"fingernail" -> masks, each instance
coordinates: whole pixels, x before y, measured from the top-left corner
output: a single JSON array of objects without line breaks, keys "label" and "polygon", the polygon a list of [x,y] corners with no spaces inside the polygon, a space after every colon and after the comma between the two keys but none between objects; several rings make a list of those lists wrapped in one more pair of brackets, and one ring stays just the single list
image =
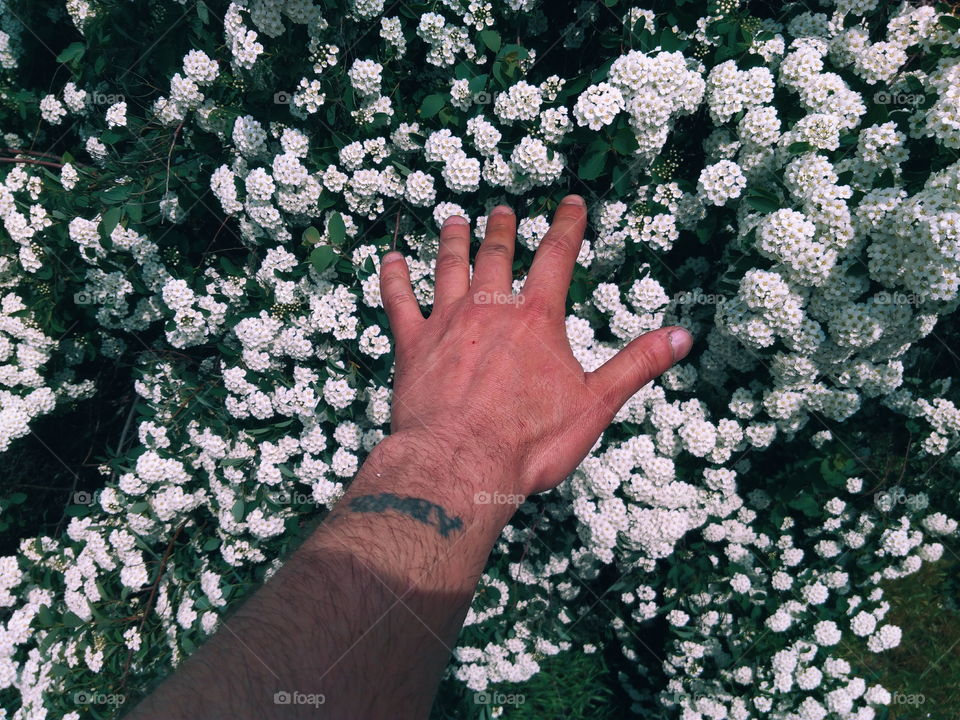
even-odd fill
[{"label": "fingernail", "polygon": [[506,214],[511,214],[513,213],[512,209],[508,206],[504,205],[499,205],[494,207],[490,213],[491,216],[495,215]]},{"label": "fingernail", "polygon": [[583,206],[585,203],[584,199],[580,195],[572,194],[564,197],[560,204],[566,204]]},{"label": "fingernail", "polygon": [[457,215],[451,215],[444,220],[442,227],[462,225],[469,225],[469,223],[466,219],[461,216]]},{"label": "fingernail", "polygon": [[668,338],[671,348],[674,363],[678,362],[684,358],[689,352],[693,343],[692,335],[686,330],[681,328],[675,328],[669,333]]},{"label": "fingernail", "polygon": [[398,251],[391,251],[386,254],[382,257],[381,263],[385,265],[386,264],[397,261],[403,259],[403,255]]}]

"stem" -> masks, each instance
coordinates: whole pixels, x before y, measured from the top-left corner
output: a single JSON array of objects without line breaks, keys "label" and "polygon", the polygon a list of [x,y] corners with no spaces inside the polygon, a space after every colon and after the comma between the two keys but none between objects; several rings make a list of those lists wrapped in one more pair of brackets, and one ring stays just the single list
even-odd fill
[{"label": "stem", "polygon": [[[138,628],[138,632],[142,635],[143,628],[149,616],[158,591],[158,587],[178,536],[186,524],[185,519],[177,528],[168,544],[159,566],[156,578],[150,589],[150,594],[144,609],[141,622]],[[132,660],[133,650],[129,648],[120,684],[120,689],[124,688],[127,680]]]},{"label": "stem", "polygon": [[63,168],[64,164],[25,158],[6,158],[0,157],[0,163],[19,163],[44,166],[61,169]]}]

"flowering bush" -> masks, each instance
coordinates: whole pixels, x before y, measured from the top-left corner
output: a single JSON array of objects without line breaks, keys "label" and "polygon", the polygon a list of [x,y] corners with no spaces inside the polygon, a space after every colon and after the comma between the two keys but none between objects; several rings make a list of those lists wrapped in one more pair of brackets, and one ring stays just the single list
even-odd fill
[{"label": "flowering bush", "polygon": [[[547,655],[605,652],[635,712],[646,717],[871,720],[891,699],[889,690],[861,679],[841,648],[860,637],[872,653],[899,643],[880,584],[938,560],[956,536],[959,418],[952,381],[960,261],[960,19],[933,7],[854,0],[818,3],[677,2],[549,4],[540,0],[414,2],[278,0],[75,0],[49,4],[0,1],[3,137],[0,266],[0,450],[10,453],[43,415],[67,413],[103,391],[101,368],[120,367],[139,399],[129,405],[128,425],[138,442],[105,446],[94,501],[74,495],[63,534],[18,538],[19,550],[0,560],[0,703],[13,718],[112,716],[198,646],[228,610],[274,571],[307,522],[330,508],[389,424],[391,342],[378,291],[379,256],[393,244],[406,252],[419,301],[430,306],[438,223],[459,212],[482,234],[486,209],[507,201],[520,215],[516,288],[560,198],[569,191],[586,195],[592,219],[571,288],[567,330],[577,358],[592,371],[639,333],[669,324],[686,325],[698,339],[692,356],[633,397],[581,466],[558,490],[526,502],[501,536],[455,652],[448,679],[477,692],[531,679]],[[874,462],[910,434],[915,470],[890,483]],[[25,498],[5,493],[2,514],[9,516]],[[477,704],[478,717],[503,710]]]}]

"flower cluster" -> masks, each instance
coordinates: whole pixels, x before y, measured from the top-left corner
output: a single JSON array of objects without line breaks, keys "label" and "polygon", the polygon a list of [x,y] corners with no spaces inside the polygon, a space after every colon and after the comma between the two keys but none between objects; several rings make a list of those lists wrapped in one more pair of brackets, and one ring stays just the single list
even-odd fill
[{"label": "flower cluster", "polygon": [[[166,8],[70,1],[44,19],[84,39],[62,50],[72,80],[23,73],[24,22],[0,1],[0,59],[8,102],[25,104],[8,119],[0,188],[0,452],[16,453],[23,436],[49,415],[69,417],[91,396],[116,405],[115,382],[127,383],[117,435],[93,455],[107,459],[97,473],[77,468],[99,493],[69,507],[61,527],[18,539],[16,554],[0,559],[0,690],[10,717],[80,719],[72,687],[138,691],[187,656],[299,541],[299,530],[334,506],[367,454],[389,432],[393,345],[379,292],[380,256],[393,246],[405,252],[418,302],[431,305],[440,223],[457,213],[482,237],[489,208],[506,201],[518,209],[518,268],[528,267],[559,199],[570,190],[587,196],[591,222],[573,273],[565,328],[575,358],[592,372],[642,332],[679,323],[695,334],[695,353],[630,398],[581,464],[556,490],[522,505],[497,542],[453,657],[448,682],[478,692],[531,679],[550,656],[604,650],[637,714],[686,720],[755,718],[872,720],[892,694],[850,664],[845,645],[888,653],[901,641],[883,585],[939,561],[958,531],[960,497],[932,479],[959,470],[960,399],[938,355],[957,341],[953,315],[960,297],[960,128],[960,37],[934,8],[854,0],[818,3],[654,3],[655,9],[555,8],[530,0],[418,3],[395,10],[378,0],[325,3],[233,0],[217,23],[206,3],[183,16],[192,31],[170,33],[171,62],[113,68],[115,28],[175,28]],[[869,451],[876,427],[890,428],[893,445],[912,432],[911,451],[939,463],[937,474],[911,473],[879,492]],[[665,620],[656,653],[642,646],[652,619]],[[0,492],[0,514],[14,504]]]}]

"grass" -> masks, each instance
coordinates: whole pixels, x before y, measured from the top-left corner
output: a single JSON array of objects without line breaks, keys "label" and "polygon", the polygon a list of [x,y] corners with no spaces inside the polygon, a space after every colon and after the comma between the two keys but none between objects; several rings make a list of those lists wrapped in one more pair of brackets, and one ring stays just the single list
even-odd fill
[{"label": "grass", "polygon": [[948,549],[944,560],[926,564],[917,572],[907,577],[882,583],[886,600],[892,605],[884,621],[900,626],[903,632],[900,646],[878,654],[871,653],[861,639],[841,641],[842,654],[869,683],[881,683],[895,697],[888,711],[887,720],[954,720],[960,717],[960,598],[957,575],[960,564]]}]

